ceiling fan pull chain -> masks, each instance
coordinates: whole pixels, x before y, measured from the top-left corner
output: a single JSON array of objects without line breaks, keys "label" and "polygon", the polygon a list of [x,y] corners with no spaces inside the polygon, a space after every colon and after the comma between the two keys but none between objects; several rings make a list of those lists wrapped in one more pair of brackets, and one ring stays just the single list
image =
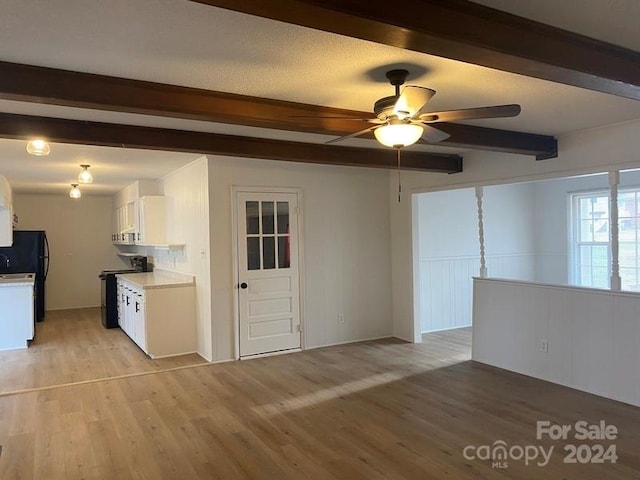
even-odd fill
[{"label": "ceiling fan pull chain", "polygon": [[398,184],[398,201],[400,204],[401,200],[401,190],[402,192],[401,183],[401,172],[400,167],[401,169],[400,156],[400,149],[398,146],[397,151],[397,164]]}]

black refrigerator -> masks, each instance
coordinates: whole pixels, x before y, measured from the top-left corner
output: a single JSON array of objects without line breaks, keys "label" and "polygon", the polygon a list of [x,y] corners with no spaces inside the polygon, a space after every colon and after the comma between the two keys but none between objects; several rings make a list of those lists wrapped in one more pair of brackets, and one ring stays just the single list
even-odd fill
[{"label": "black refrigerator", "polygon": [[45,283],[49,268],[49,247],[45,231],[29,231],[13,230],[13,247],[0,247],[0,273],[35,273],[35,293],[34,304],[35,318],[39,322],[44,320],[45,310]]}]

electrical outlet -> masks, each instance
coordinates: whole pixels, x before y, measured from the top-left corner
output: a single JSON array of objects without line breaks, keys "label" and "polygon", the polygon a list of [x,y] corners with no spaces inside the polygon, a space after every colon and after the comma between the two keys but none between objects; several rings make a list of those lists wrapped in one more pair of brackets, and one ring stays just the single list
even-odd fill
[{"label": "electrical outlet", "polygon": [[548,353],[548,340],[544,339],[540,341],[540,350],[545,353]]},{"label": "electrical outlet", "polygon": [[338,317],[338,323],[340,324],[344,324],[345,322],[344,316],[343,314],[339,314]]}]

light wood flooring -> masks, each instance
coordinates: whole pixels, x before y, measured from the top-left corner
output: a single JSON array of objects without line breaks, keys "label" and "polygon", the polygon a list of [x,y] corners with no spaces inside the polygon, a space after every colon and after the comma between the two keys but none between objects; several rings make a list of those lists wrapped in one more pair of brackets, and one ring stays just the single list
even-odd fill
[{"label": "light wood flooring", "polygon": [[[414,480],[526,479],[627,480],[640,478],[640,409],[469,361],[469,331],[458,331],[427,336],[424,344],[414,345],[391,339],[317,349],[304,352],[223,364],[202,366],[0,397],[0,479],[221,479]],[[486,445],[502,439],[510,445],[535,445],[535,421],[546,419],[567,425],[583,419],[593,423],[603,420],[619,427],[618,464],[563,464],[563,442],[541,442],[545,446],[558,445],[548,466],[543,468],[512,461],[507,470],[493,469],[488,461],[464,460],[462,452],[466,445]]]},{"label": "light wood flooring", "polygon": [[0,395],[19,390],[37,388],[159,370],[206,362],[196,354],[153,360],[148,357],[119,329],[104,329],[100,322],[100,308],[95,308],[53,311],[46,312],[45,322],[36,323],[36,337],[26,350],[0,351]]}]

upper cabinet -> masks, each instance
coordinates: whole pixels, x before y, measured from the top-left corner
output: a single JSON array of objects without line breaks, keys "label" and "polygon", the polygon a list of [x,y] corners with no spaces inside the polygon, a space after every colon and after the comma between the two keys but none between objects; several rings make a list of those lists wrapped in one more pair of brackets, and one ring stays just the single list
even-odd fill
[{"label": "upper cabinet", "polygon": [[10,186],[5,177],[0,175],[0,247],[8,246],[12,246],[13,240],[13,219],[12,196],[12,191]]},{"label": "upper cabinet", "polygon": [[166,222],[167,202],[167,198],[163,196],[143,196],[137,202],[137,230],[135,233],[135,243],[145,245],[163,245],[167,243],[167,226]]},{"label": "upper cabinet", "polygon": [[158,194],[158,187],[156,182],[142,181],[137,181],[119,192],[114,198],[114,204],[112,216],[112,240],[114,244],[129,245],[152,246],[162,248],[171,248],[176,247],[168,244],[167,226],[168,198]]},{"label": "upper cabinet", "polygon": [[142,196],[153,195],[157,195],[159,189],[156,181],[144,180],[138,180],[118,192],[113,199],[112,222],[112,242],[115,244],[132,245],[138,243],[140,238],[138,224],[138,201]]},{"label": "upper cabinet", "polygon": [[120,244],[129,244],[133,243],[136,229],[137,218],[136,207],[137,209],[136,201],[133,201],[119,207],[114,208],[112,214],[112,242]]}]

